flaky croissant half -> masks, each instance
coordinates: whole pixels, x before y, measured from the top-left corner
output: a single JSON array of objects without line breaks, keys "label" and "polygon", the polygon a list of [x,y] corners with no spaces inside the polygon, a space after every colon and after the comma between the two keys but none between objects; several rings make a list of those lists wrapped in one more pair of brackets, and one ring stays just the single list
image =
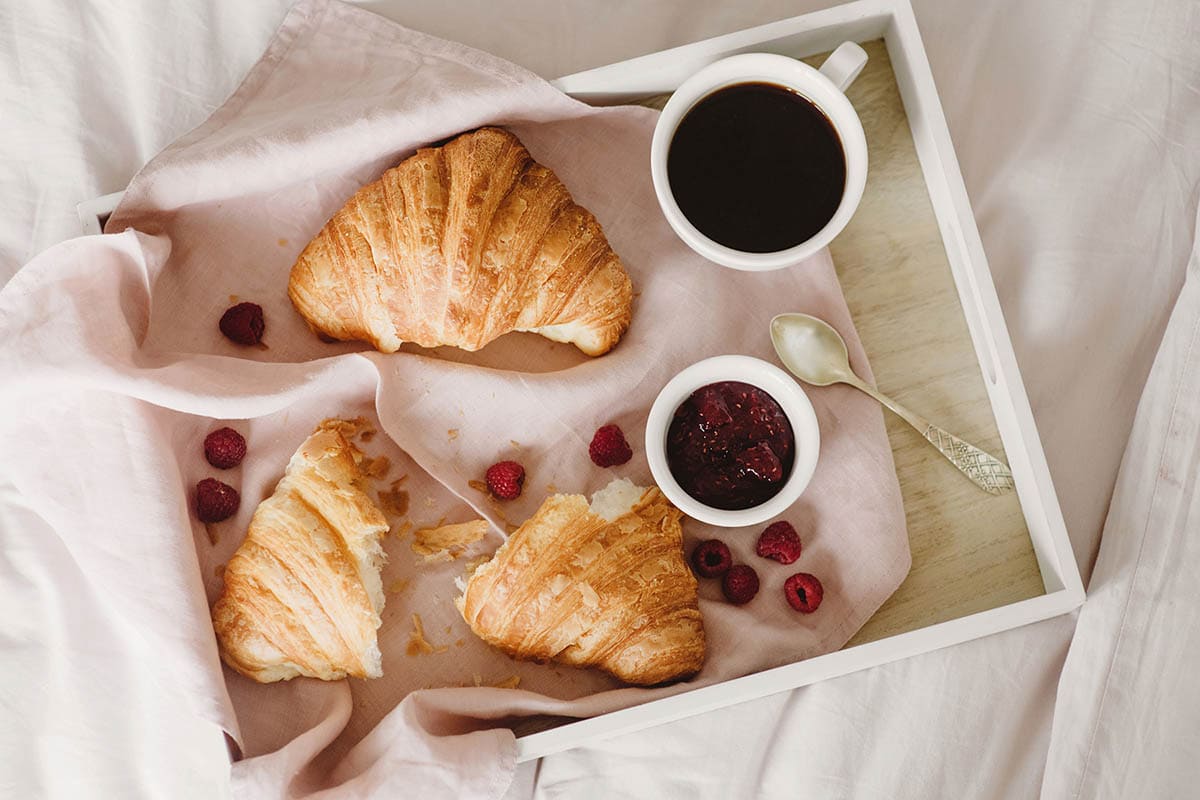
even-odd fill
[{"label": "flaky croissant half", "polygon": [[612,348],[630,324],[633,291],[629,277],[593,215],[577,204],[553,171],[535,162],[515,135],[490,126],[459,136],[441,147],[425,148],[359,190],[304,249],[290,272],[289,297],[314,331],[332,339],[366,341],[382,352],[395,352],[405,341],[428,347],[450,345],[474,352],[509,331],[530,331],[555,341],[572,343],[588,355],[599,356]]},{"label": "flaky croissant half", "polygon": [[240,673],[265,684],[302,675],[331,681],[345,677],[379,677],[382,672],[377,636],[384,599],[379,572],[384,556],[379,539],[388,529],[387,519],[363,491],[364,476],[358,465],[360,454],[337,430],[318,430],[297,449],[273,494],[256,508],[246,537],[224,569],[224,590],[211,611],[222,659]]},{"label": "flaky croissant half", "polygon": [[591,507],[582,495],[553,495],[529,518],[490,559],[470,576],[458,604],[463,617],[478,636],[515,658],[597,667],[630,684],[651,685],[690,676],[701,670],[705,654],[705,639],[697,597],[697,581],[684,561],[680,514],[656,488],[644,489],[621,479],[595,495]]}]

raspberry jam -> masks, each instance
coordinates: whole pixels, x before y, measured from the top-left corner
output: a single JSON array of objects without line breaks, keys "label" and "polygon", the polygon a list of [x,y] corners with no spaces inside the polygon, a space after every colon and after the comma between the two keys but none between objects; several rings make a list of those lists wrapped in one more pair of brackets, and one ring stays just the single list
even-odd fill
[{"label": "raspberry jam", "polygon": [[728,510],[740,510],[760,505],[778,493],[789,477],[794,462],[795,440],[790,423],[778,402],[763,390],[746,383],[729,381],[706,385],[697,390],[678,407],[668,429],[666,447],[669,470],[687,495],[710,507]]}]

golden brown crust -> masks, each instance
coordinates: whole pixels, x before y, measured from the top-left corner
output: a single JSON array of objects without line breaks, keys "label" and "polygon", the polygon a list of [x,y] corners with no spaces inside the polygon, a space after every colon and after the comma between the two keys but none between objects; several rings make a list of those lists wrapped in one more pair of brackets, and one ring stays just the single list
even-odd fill
[{"label": "golden brown crust", "polygon": [[349,676],[376,677],[382,673],[376,635],[383,603],[378,570],[383,558],[378,539],[389,529],[385,518],[363,491],[364,477],[358,465],[361,455],[336,429],[319,430],[299,447],[274,493],[256,508],[246,538],[225,567],[223,590],[211,613],[223,661],[243,675],[264,683],[305,675],[331,681]]},{"label": "golden brown crust", "polygon": [[488,563],[481,565],[468,580],[459,608],[474,633],[515,658],[598,667],[630,684],[650,685],[694,675],[704,663],[705,640],[697,596],[697,583],[683,557],[680,512],[652,487],[630,511],[610,522],[591,512],[582,495],[553,495],[508,540]]},{"label": "golden brown crust", "polygon": [[357,192],[306,247],[291,270],[288,296],[315,332],[335,339],[367,341],[382,352],[393,352],[405,341],[428,347],[450,345],[474,352],[511,330],[536,332],[553,340],[572,343],[588,355],[599,356],[615,346],[631,320],[632,285],[594,216],[576,203],[552,171],[535,162],[516,136],[499,128],[483,128],[457,137],[441,147],[423,149]]}]

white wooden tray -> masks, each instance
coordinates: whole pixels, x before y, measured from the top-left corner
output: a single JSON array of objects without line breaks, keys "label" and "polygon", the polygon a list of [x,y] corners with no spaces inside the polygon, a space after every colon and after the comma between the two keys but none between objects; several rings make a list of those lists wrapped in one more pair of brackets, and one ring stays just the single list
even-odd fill
[{"label": "white wooden tray", "polygon": [[[518,730],[518,753],[525,760],[995,633],[1065,613],[1083,603],[1083,588],[909,0],[860,0],[844,5],[560,78],[554,84],[572,96],[593,104],[658,103],[701,66],[733,53],[763,51],[811,60],[848,40],[862,43],[872,56],[868,68],[847,93],[865,122],[871,163],[867,192],[853,222],[831,247],[845,295],[880,388],[969,440],[1007,458],[1017,483],[1017,495],[990,499],[962,478],[914,432],[892,419],[888,427],[905,505],[914,565],[909,578],[846,649],[586,720],[542,720]],[[84,233],[98,233],[122,194],[115,193],[78,205]]]}]

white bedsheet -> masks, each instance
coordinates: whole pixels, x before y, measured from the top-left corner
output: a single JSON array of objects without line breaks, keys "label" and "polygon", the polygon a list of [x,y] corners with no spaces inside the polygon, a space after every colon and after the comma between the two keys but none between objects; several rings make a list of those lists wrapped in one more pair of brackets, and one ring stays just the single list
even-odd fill
[{"label": "white bedsheet", "polygon": [[[1054,698],[1077,621],[1066,617],[549,758],[520,772],[510,797],[720,797],[800,795],[819,797],[1032,797],[1045,785],[1047,797],[1162,796],[1194,776],[1200,753],[1189,656],[1200,656],[1181,578],[1200,571],[1200,557],[1181,544],[1188,514],[1163,512],[1164,496],[1185,510],[1195,484],[1194,448],[1165,444],[1181,413],[1196,413],[1194,402],[1177,405],[1169,387],[1196,381],[1186,346],[1161,363],[1144,407],[1123,497],[1105,535],[1109,540],[1067,669],[1056,720]],[[1193,249],[1200,171],[1200,6],[1191,0],[1081,0],[1071,3],[915,0],[916,11],[1081,569],[1089,576],[1136,406]],[[199,122],[233,90],[284,14],[287,0],[172,3],[43,1],[0,5],[0,283],[40,249],[76,233],[75,202],[121,188],[151,154]],[[363,4],[410,26],[486,49],[550,77],[829,5],[817,0],[664,0],[648,5],[545,0],[507,4],[478,0],[378,0]],[[187,718],[148,690],[145,708],[111,707],[97,694],[61,704],[60,736],[37,747],[43,759],[0,767],[16,797],[67,767],[86,770],[97,793],[183,797],[195,776],[215,768],[219,753],[170,746],[195,734]],[[5,691],[59,665],[44,639],[0,617]],[[154,754],[122,750],[121,730],[156,731],[163,745]],[[15,558],[10,531],[37,527],[3,502],[16,516],[0,520],[0,558]],[[20,588],[0,587],[0,609],[17,607]],[[20,737],[21,726],[8,723],[0,734],[0,754],[8,737]],[[23,706],[4,693],[6,717]],[[1139,747],[1122,747],[1149,728]],[[1147,468],[1146,452],[1166,454]]]}]

